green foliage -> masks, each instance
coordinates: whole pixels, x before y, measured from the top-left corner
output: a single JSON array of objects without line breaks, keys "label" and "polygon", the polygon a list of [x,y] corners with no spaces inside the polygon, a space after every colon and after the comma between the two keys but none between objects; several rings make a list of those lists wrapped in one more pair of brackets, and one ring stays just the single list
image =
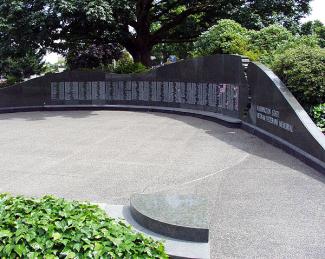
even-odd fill
[{"label": "green foliage", "polygon": [[[132,55],[136,62],[141,62],[147,66],[150,61],[150,53],[154,45],[161,43],[177,43],[193,41],[204,31],[223,18],[233,19],[247,27],[257,29],[278,22],[287,26],[298,23],[299,19],[309,12],[309,0],[297,0],[287,1],[271,0],[265,1],[211,0],[198,0],[194,1],[184,0],[153,1],[143,0],[19,0],[12,1],[5,0],[0,2],[0,30],[7,47],[13,42],[21,46],[28,46],[34,50],[39,49],[43,50],[47,48],[65,55],[72,49],[86,41],[97,44],[118,43],[127,49]],[[244,46],[241,37],[233,40],[239,44],[239,50]],[[229,51],[236,47],[235,43],[227,47]]]},{"label": "green foliage", "polygon": [[325,102],[325,49],[318,47],[302,46],[304,45],[288,49],[282,53],[276,55],[275,60],[272,65],[273,70],[282,80],[299,101],[306,107],[319,104]]},{"label": "green foliage", "polygon": [[86,68],[93,69],[104,69],[112,63],[113,59],[119,59],[122,53],[122,49],[120,45],[116,44],[90,44],[81,43],[75,44],[69,48],[67,56],[67,65],[70,70]]},{"label": "green foliage", "polygon": [[41,73],[43,65],[42,62],[42,58],[45,53],[45,49],[43,47],[44,42],[48,39],[47,29],[44,25],[44,8],[40,2],[29,1],[29,2],[20,0],[14,1],[5,0],[0,2],[0,74],[7,78],[12,83],[18,82],[32,75]]},{"label": "green foliage", "polygon": [[221,53],[226,54],[244,54],[247,50],[247,46],[249,42],[249,37],[248,30],[244,28],[238,23],[232,20],[221,20],[214,26],[213,26],[207,31],[203,33],[195,44],[196,49],[195,54],[201,56]]},{"label": "green foliage", "polygon": [[124,53],[121,59],[117,61],[116,66],[113,70],[114,73],[123,74],[133,74],[140,73],[148,71],[148,68],[142,64],[138,62],[134,62],[132,58],[126,53]]},{"label": "green foliage", "polygon": [[40,74],[44,71],[43,67],[43,63],[41,60],[42,56],[32,53],[28,53],[24,56],[13,54],[8,57],[4,57],[0,62],[0,72],[7,80],[7,84],[10,85],[15,83],[20,82],[24,79],[36,74]]},{"label": "green foliage", "polygon": [[168,258],[164,250],[163,244],[154,241],[141,234],[133,232],[129,226],[108,217],[105,212],[100,209],[96,206],[87,203],[71,202],[49,196],[46,196],[39,200],[20,197],[13,197],[3,194],[0,197],[0,258],[44,258],[48,259],[69,258]]},{"label": "green foliage", "polygon": [[325,26],[321,21],[317,20],[313,21],[310,21],[303,24],[302,25],[300,31],[301,34],[304,35],[311,35],[315,36],[318,40],[319,41],[319,45],[323,48],[325,47]]},{"label": "green foliage", "polygon": [[282,26],[278,25],[272,25],[261,29],[262,30],[252,32],[251,39],[251,44],[252,44],[254,48],[258,49],[262,52],[266,52],[269,53],[275,49],[280,45],[284,44],[292,40],[293,36],[291,32]]},{"label": "green foliage", "polygon": [[313,107],[312,112],[312,116],[317,126],[324,132],[325,132],[325,103],[323,103],[318,105],[317,105]]},{"label": "green foliage", "polygon": [[291,42],[295,39],[291,32],[282,26],[278,25],[272,25],[262,29],[258,31],[251,31],[250,38],[250,49],[254,49],[255,51],[259,53],[259,61],[263,63],[268,65],[272,63],[273,59],[274,53],[278,48]]},{"label": "green foliage", "polygon": [[44,70],[45,70],[44,72],[45,74],[50,73],[55,73],[60,72],[60,69],[66,69],[66,63],[65,59],[59,59],[61,60],[57,60],[59,61],[53,64],[47,63],[44,65]]}]

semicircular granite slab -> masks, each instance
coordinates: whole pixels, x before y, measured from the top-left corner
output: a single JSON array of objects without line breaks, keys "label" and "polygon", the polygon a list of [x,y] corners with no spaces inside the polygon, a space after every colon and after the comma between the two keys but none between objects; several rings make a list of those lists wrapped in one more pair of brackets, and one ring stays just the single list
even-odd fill
[{"label": "semicircular granite slab", "polygon": [[197,242],[209,242],[208,215],[208,211],[207,200],[202,197],[191,195],[138,194],[137,194],[133,196],[132,195],[130,204],[132,217],[142,226],[154,232],[170,237],[183,240]]}]

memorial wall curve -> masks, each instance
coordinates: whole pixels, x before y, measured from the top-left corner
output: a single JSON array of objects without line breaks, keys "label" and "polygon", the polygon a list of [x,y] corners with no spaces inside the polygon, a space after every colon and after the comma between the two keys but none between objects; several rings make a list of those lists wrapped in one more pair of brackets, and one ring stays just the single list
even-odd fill
[{"label": "memorial wall curve", "polygon": [[289,91],[271,71],[261,65],[250,62],[248,68],[244,58],[236,55],[215,55],[207,57],[187,60],[158,68],[147,73],[135,75],[125,75],[111,74],[100,71],[68,71],[57,74],[50,74],[9,87],[0,89],[0,112],[9,112],[39,110],[101,109],[111,109],[157,111],[176,113],[195,116],[213,120],[234,127],[242,127],[247,130],[286,150],[321,171],[325,171],[324,135],[320,132]]}]

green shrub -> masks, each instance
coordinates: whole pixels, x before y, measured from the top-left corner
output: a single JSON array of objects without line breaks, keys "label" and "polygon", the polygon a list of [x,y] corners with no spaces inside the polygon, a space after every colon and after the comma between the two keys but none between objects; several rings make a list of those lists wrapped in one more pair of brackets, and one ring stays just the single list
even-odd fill
[{"label": "green shrub", "polygon": [[13,197],[3,194],[0,197],[0,258],[43,258],[47,259],[62,258],[167,258],[163,245],[138,233],[133,232],[129,226],[108,217],[104,211],[95,206],[87,203],[71,202],[49,196],[46,196],[39,200],[20,197]]},{"label": "green shrub", "polygon": [[21,79],[17,77],[12,75],[8,75],[7,77],[6,84],[4,85],[9,86],[10,86],[15,84],[21,82]]},{"label": "green shrub", "polygon": [[272,67],[276,57],[279,55],[283,54],[285,52],[290,49],[294,49],[299,47],[301,48],[308,47],[317,48],[318,46],[318,39],[314,35],[308,36],[302,36],[296,35],[293,37],[288,41],[284,41],[280,44],[278,44],[276,48],[273,50],[268,52],[264,52],[260,57],[259,61],[264,64],[270,67]]},{"label": "green shrub", "polygon": [[313,107],[312,112],[312,116],[317,126],[324,132],[325,132],[325,103],[323,103],[319,105]]},{"label": "green shrub", "polygon": [[259,31],[250,31],[250,48],[259,53],[258,60],[262,63],[266,65],[270,65],[273,61],[274,53],[278,48],[291,42],[295,39],[292,33],[282,26],[278,25],[271,25],[264,28]]},{"label": "green shrub", "polygon": [[248,47],[249,43],[249,33],[247,29],[243,27],[238,23],[232,20],[225,19],[220,21],[214,26],[213,26],[207,31],[203,33],[195,44],[195,55],[200,56],[210,55],[215,54],[244,54],[249,51]]},{"label": "green shrub", "polygon": [[127,53],[123,53],[122,57],[118,60],[115,68],[113,68],[113,72],[116,73],[121,74],[125,74],[140,73],[145,72],[149,69],[141,63],[134,62],[130,55]]},{"label": "green shrub", "polygon": [[273,71],[278,75],[303,106],[307,108],[325,102],[325,49],[317,47],[303,46],[297,46],[299,47],[288,49],[280,54],[276,54],[272,67]]},{"label": "green shrub", "polygon": [[269,26],[264,28],[259,31],[251,31],[251,41],[253,46],[261,51],[269,53],[276,49],[279,46],[290,41],[294,38],[291,32],[287,30],[287,29],[280,25],[271,25]]},{"label": "green shrub", "polygon": [[321,21],[317,20],[313,21],[309,21],[303,24],[302,24],[300,33],[303,35],[312,35],[314,36],[318,39],[318,43],[320,47],[324,48],[325,46],[325,26]]},{"label": "green shrub", "polygon": [[146,66],[145,66],[141,63],[127,62],[119,62],[118,60],[116,68],[114,69],[114,73],[122,74],[126,74],[139,73],[145,72],[148,70]]}]

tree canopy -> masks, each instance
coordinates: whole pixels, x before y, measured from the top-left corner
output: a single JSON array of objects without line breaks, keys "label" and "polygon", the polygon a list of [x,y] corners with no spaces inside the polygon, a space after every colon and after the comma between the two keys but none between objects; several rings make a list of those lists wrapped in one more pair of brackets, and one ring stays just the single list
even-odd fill
[{"label": "tree canopy", "polygon": [[276,22],[288,27],[298,24],[299,19],[309,11],[309,0],[270,0],[266,1],[250,0],[119,0],[0,0],[0,49],[7,49],[14,45],[22,49],[36,50],[40,53],[44,53],[44,49],[51,49],[62,54],[67,55],[74,47],[90,43],[98,46],[110,43],[119,44],[128,50],[136,61],[148,65],[150,60],[150,54],[153,47],[158,44],[188,42],[194,41],[201,33],[216,23],[219,19],[231,18],[248,28],[257,29]]},{"label": "tree canopy", "polygon": [[303,24],[302,24],[300,33],[303,35],[315,35],[319,40],[319,42],[320,46],[324,48],[325,46],[325,26],[321,21],[317,20],[313,21],[310,21]]}]

